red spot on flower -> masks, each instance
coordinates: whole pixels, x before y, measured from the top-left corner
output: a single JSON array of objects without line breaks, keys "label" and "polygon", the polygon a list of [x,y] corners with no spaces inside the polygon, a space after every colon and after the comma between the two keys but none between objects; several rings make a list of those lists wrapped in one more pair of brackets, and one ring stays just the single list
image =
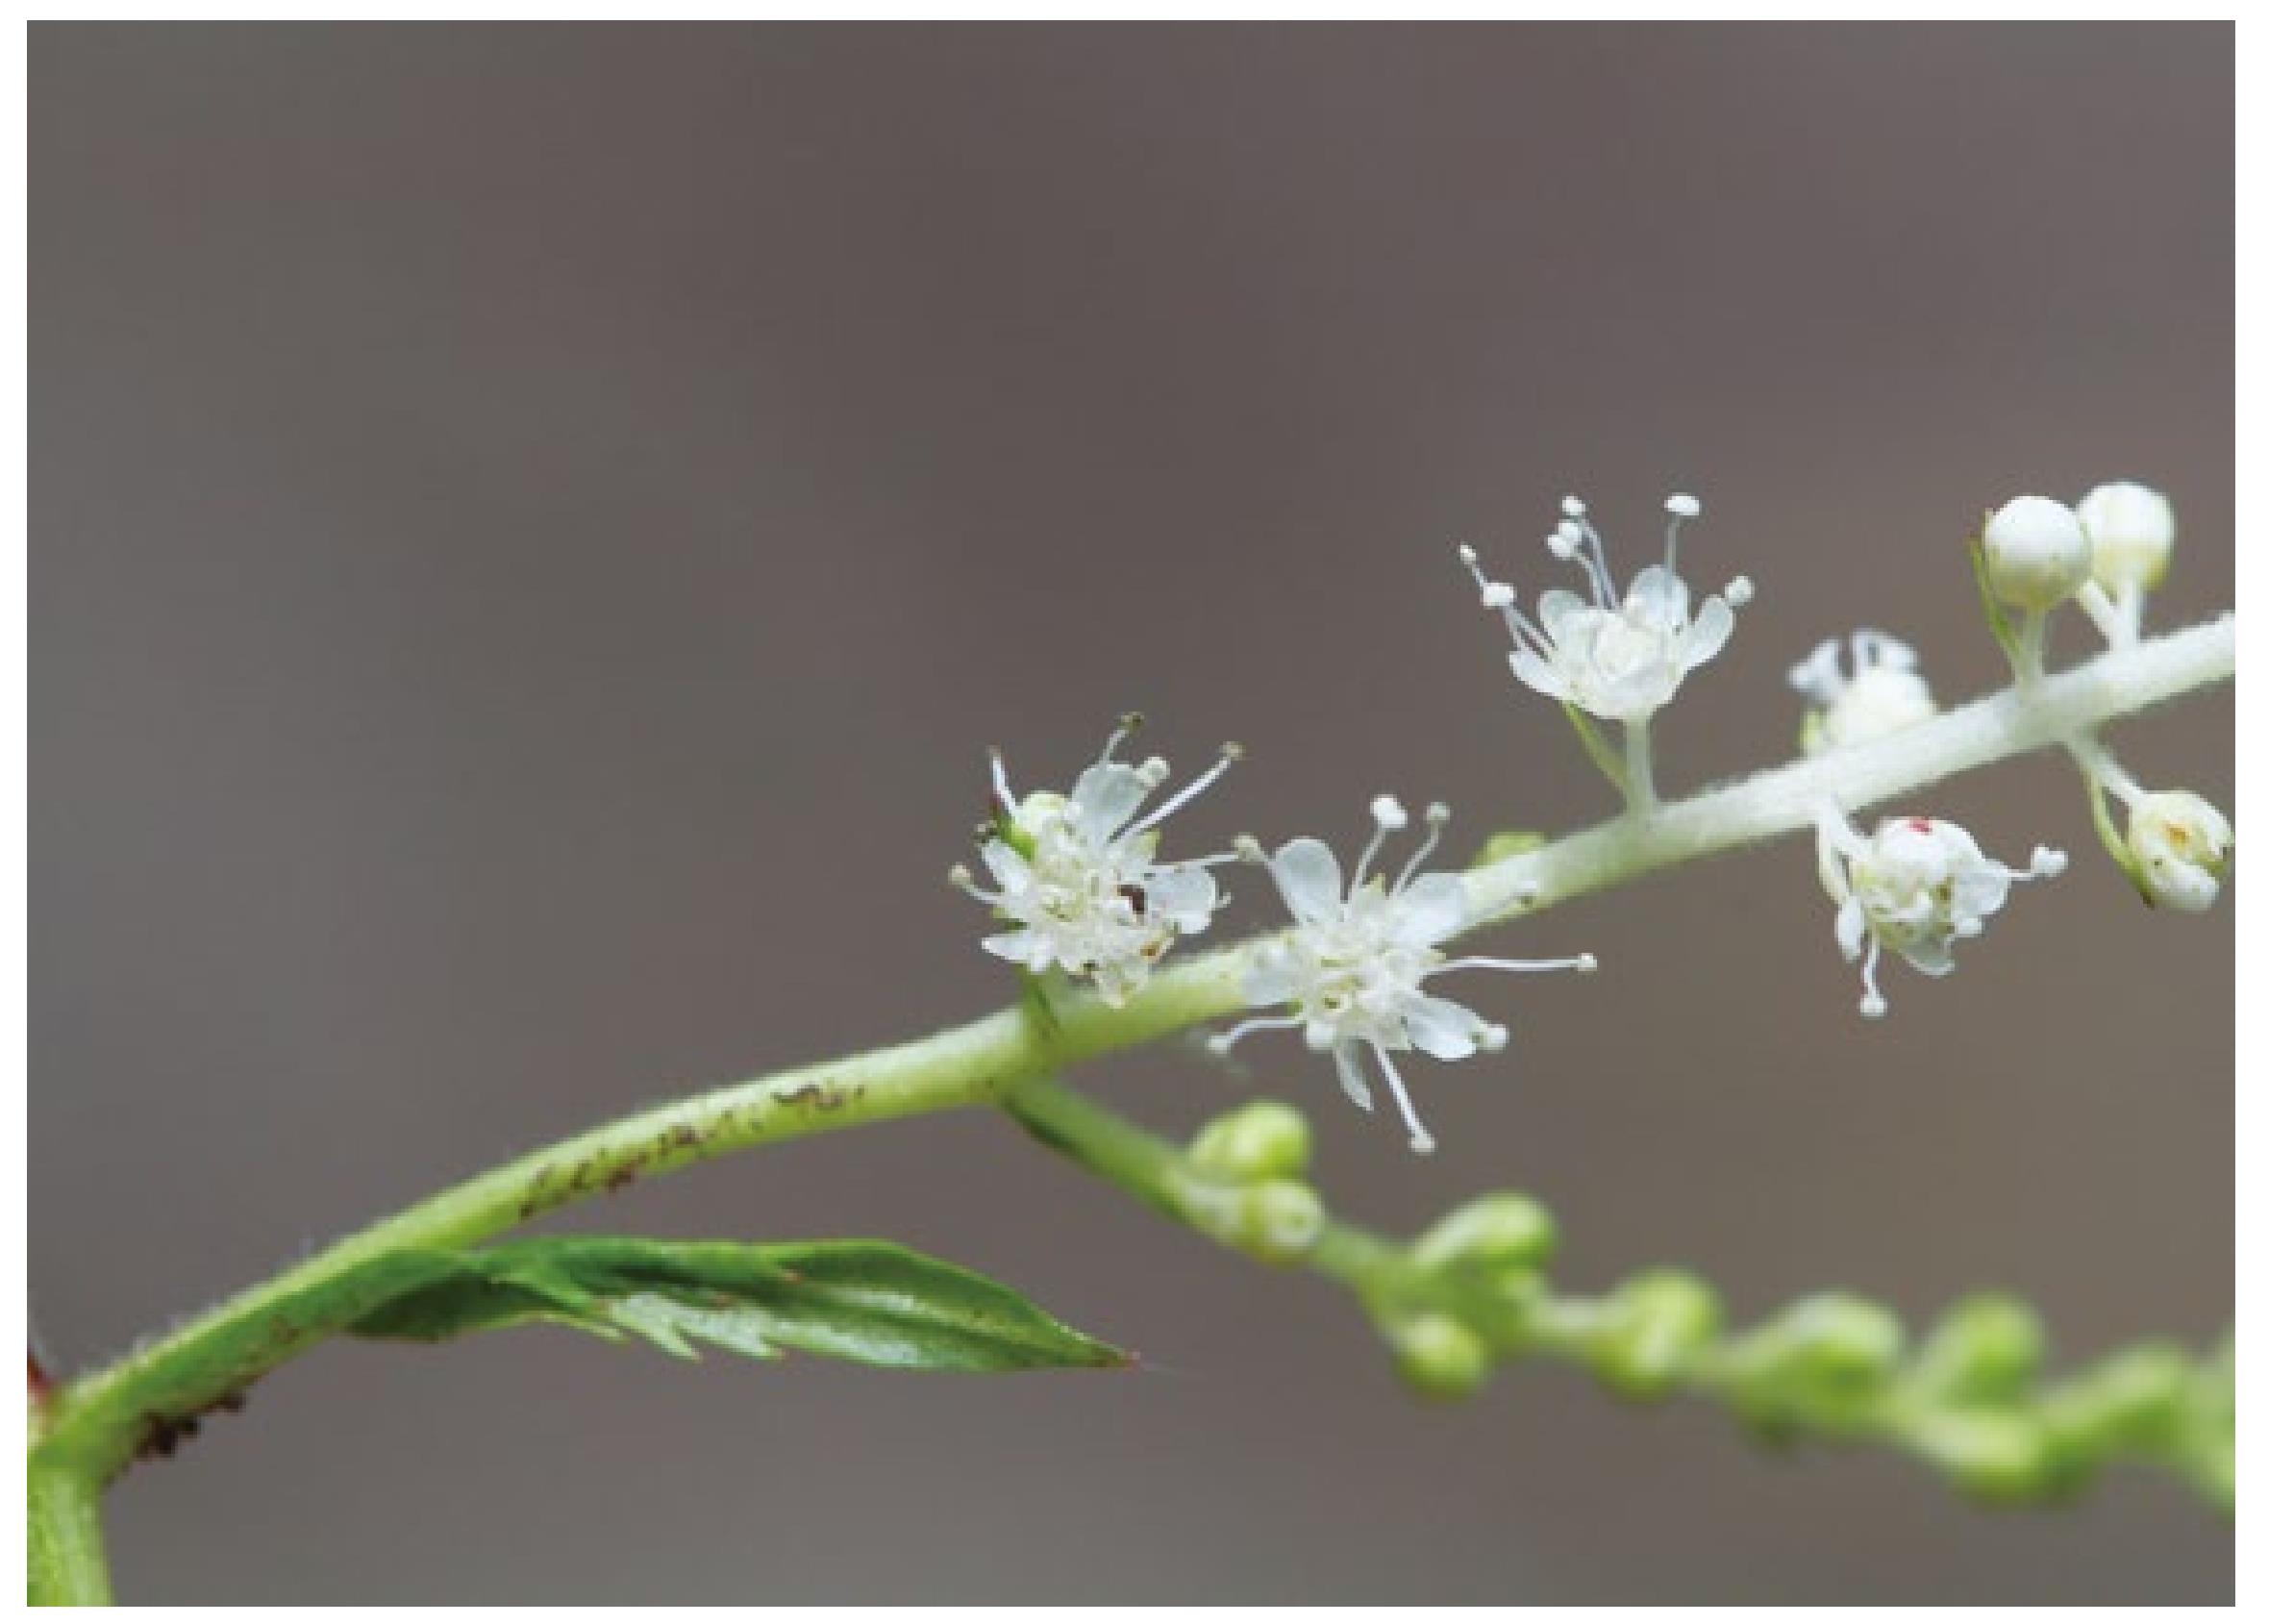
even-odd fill
[{"label": "red spot on flower", "polygon": [[1907,820],[1907,824],[1910,830],[1917,833],[1927,835],[1932,832],[1932,821],[1927,817],[1912,817]]}]

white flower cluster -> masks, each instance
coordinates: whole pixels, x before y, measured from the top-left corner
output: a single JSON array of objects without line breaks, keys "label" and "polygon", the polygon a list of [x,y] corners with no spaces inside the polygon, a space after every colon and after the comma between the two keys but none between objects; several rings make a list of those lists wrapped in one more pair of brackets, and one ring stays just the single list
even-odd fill
[{"label": "white flower cluster", "polygon": [[1515,677],[1528,687],[1604,720],[1642,723],[1670,702],[1686,676],[1724,648],[1734,626],[1734,610],[1749,602],[1754,588],[1742,576],[1694,609],[1691,589],[1678,572],[1680,527],[1702,512],[1697,498],[1682,493],[1669,496],[1663,562],[1640,570],[1619,594],[1608,563],[1604,537],[1590,522],[1585,504],[1574,495],[1562,501],[1562,518],[1544,542],[1553,557],[1577,564],[1585,575],[1589,597],[1556,588],[1540,595],[1533,619],[1519,608],[1513,587],[1484,575],[1475,549],[1461,546],[1459,556],[1474,576],[1484,607],[1501,612],[1514,645],[1508,659]]},{"label": "white flower cluster", "polygon": [[1056,968],[1090,979],[1106,1003],[1120,1005],[1145,983],[1152,967],[1179,938],[1205,931],[1221,898],[1209,867],[1230,861],[1232,854],[1170,862],[1158,861],[1159,826],[1210,787],[1239,756],[1235,745],[1225,746],[1213,766],[1145,815],[1136,814],[1171,773],[1167,762],[1154,757],[1134,767],[1114,760],[1115,752],[1140,721],[1132,715],[1111,735],[1098,761],[1084,771],[1068,796],[1042,791],[1015,797],[998,751],[992,756],[994,820],[979,853],[998,888],[981,887],[964,866],[954,869],[950,879],[1014,927],[984,938],[983,948],[1037,975]]},{"label": "white flower cluster", "polygon": [[1254,1006],[1285,1006],[1287,1014],[1250,1019],[1212,1040],[1218,1054],[1257,1030],[1299,1028],[1313,1049],[1333,1054],[1341,1085],[1357,1105],[1372,1108],[1360,1059],[1367,1051],[1391,1088],[1417,1151],[1433,1149],[1390,1054],[1414,1049],[1449,1061],[1505,1047],[1507,1029],[1422,988],[1428,977],[1450,970],[1593,968],[1589,956],[1547,962],[1446,957],[1439,944],[1473,922],[1460,878],[1420,872],[1450,814],[1439,805],[1428,810],[1426,837],[1391,885],[1369,872],[1388,834],[1408,826],[1408,815],[1391,796],[1373,801],[1373,838],[1345,882],[1331,849],[1311,837],[1289,840],[1272,858],[1248,837],[1231,853],[1176,862],[1159,858],[1159,826],[1216,781],[1238,753],[1229,746],[1215,766],[1146,814],[1140,809],[1170,772],[1159,759],[1130,767],[1113,758],[1134,725],[1130,718],[1068,794],[1013,794],[997,752],[993,760],[995,820],[981,836],[980,856],[996,884],[986,888],[961,866],[948,877],[1011,927],[983,939],[985,949],[1038,976],[1055,970],[1086,980],[1105,1002],[1119,1006],[1140,988],[1176,940],[1204,931],[1224,899],[1209,869],[1235,857],[1266,866],[1293,918],[1292,929],[1254,949],[1241,988]]},{"label": "white flower cluster", "polygon": [[1454,874],[1418,872],[1437,845],[1450,812],[1438,803],[1428,810],[1426,836],[1391,884],[1369,872],[1389,835],[1408,827],[1408,812],[1389,795],[1372,802],[1373,832],[1351,874],[1343,878],[1337,858],[1322,840],[1301,837],[1267,856],[1255,843],[1245,849],[1250,860],[1265,864],[1295,924],[1293,930],[1258,949],[1245,976],[1244,995],[1255,1007],[1284,1006],[1285,1014],[1251,1018],[1211,1041],[1218,1054],[1258,1030],[1301,1030],[1310,1050],[1332,1053],[1342,1089],[1361,1110],[1373,1109],[1362,1058],[1367,1050],[1393,1094],[1415,1152],[1431,1152],[1434,1143],[1417,1115],[1391,1054],[1415,1049],[1445,1062],[1504,1048],[1509,1034],[1460,1004],[1425,992],[1422,983],[1434,974],[1472,968],[1528,971],[1597,968],[1590,954],[1552,962],[1446,957],[1439,945],[1472,922],[1463,881]]},{"label": "white flower cluster", "polygon": [[[1372,868],[1410,817],[1391,795],[1373,800],[1371,836],[1349,871],[1323,841],[1303,836],[1269,852],[1246,836],[1228,852],[1182,861],[1159,856],[1160,826],[1214,784],[1237,757],[1236,748],[1153,808],[1170,768],[1157,757],[1131,766],[1115,758],[1137,719],[1129,718],[1067,793],[1014,794],[997,751],[993,758],[994,817],[979,837],[989,887],[957,866],[952,882],[987,906],[1004,926],[982,945],[1036,977],[1080,979],[1113,1007],[1134,997],[1179,940],[1205,932],[1225,899],[1211,870],[1238,858],[1266,867],[1291,917],[1290,928],[1248,950],[1238,989],[1257,1013],[1210,1039],[1221,1055],[1258,1031],[1295,1031],[1332,1061],[1344,1092],[1368,1112],[1377,1079],[1389,1088],[1415,1151],[1434,1148],[1393,1057],[1412,1051],[1452,1062],[1506,1047],[1508,1028],[1426,988],[1434,976],[1460,970],[1592,970],[1591,955],[1541,961],[1449,956],[1444,944],[1480,921],[1464,877],[1422,871],[1439,844],[1449,811],[1431,806],[1420,841],[1390,880]],[[1698,604],[1677,566],[1681,527],[1701,512],[1692,496],[1670,496],[1663,556],[1618,591],[1603,539],[1580,499],[1568,497],[1546,549],[1583,571],[1589,592],[1545,591],[1528,615],[1509,586],[1485,576],[1473,548],[1459,549],[1486,607],[1501,612],[1512,638],[1509,666],[1521,685],[1562,703],[1590,757],[1625,792],[1629,830],[1642,831],[1655,807],[1648,726],[1691,672],[1722,651],[1752,590],[1744,576]],[[1892,816],[1862,835],[1830,790],[1814,811],[1818,877],[1835,907],[1834,937],[1845,958],[1860,965],[1863,1014],[1885,1012],[1878,967],[1886,949],[1933,978],[1952,971],[1954,944],[1980,934],[2017,882],[2060,873],[2064,855],[2039,846],[2022,869],[1986,858],[1965,829],[1936,816]],[[2163,577],[2174,535],[2173,511],[2158,493],[2126,483],[2098,487],[2074,510],[2043,497],[2018,497],[1988,516],[1976,542],[1981,571],[1995,603],[1994,621],[2023,686],[2041,677],[2046,615],[2076,598],[2116,647],[2138,637],[2144,594]],[[2229,871],[2234,836],[2223,815],[2196,794],[2143,789],[2090,737],[2067,742],[2089,775],[2107,841],[2151,901],[2189,912],[2210,906]],[[1937,710],[1911,647],[1880,630],[1821,642],[1788,675],[1808,705],[1801,743],[1833,784],[1838,754],[1929,723]],[[2107,789],[2129,805],[2124,840],[2100,813]],[[1626,747],[1618,760],[1592,721],[1622,723]]]}]

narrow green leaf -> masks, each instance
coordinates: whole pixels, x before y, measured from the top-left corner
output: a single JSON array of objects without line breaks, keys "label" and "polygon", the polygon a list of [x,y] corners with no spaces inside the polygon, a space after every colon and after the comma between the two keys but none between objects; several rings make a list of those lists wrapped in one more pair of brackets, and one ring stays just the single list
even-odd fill
[{"label": "narrow green leaf", "polygon": [[432,1341],[533,1321],[558,1322],[614,1339],[636,1338],[679,1357],[694,1357],[702,1344],[765,1360],[791,1350],[892,1368],[981,1371],[1124,1364],[1128,1356],[1065,1326],[1013,1291],[981,1275],[884,1241],[849,1240],[760,1245],[564,1236],[458,1253],[409,1253],[377,1261],[398,1274],[402,1286],[344,1326],[363,1337]]}]

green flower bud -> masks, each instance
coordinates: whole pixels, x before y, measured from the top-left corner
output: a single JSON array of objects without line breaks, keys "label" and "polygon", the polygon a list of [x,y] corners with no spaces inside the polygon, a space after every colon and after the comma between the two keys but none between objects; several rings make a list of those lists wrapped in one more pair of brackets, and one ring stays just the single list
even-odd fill
[{"label": "green flower bud", "polygon": [[1557,1224],[1549,1211],[1527,1195],[1506,1192],[1483,1196],[1454,1211],[1432,1226],[1412,1248],[1413,1259],[1426,1268],[1466,1265],[1491,1270],[1534,1270],[1548,1264],[1558,1245]]},{"label": "green flower bud", "polygon": [[2058,1457],[2043,1426],[2030,1416],[1991,1410],[1932,1412],[1919,1416],[1910,1426],[1907,1438],[1915,1450],[1968,1492],[1986,1500],[2007,1503],[2034,1498],[2057,1486]]},{"label": "green flower bud", "polygon": [[1665,1269],[1637,1277],[1622,1285],[1611,1297],[1608,1326],[1592,1348],[1591,1367],[1606,1384],[1631,1398],[1657,1398],[1670,1391],[1692,1360],[1716,1337],[1722,1318],[1717,1296],[1708,1285],[1690,1275]]},{"label": "green flower bud", "polygon": [[1386,1320],[1381,1327],[1394,1354],[1398,1372],[1413,1392],[1430,1399],[1449,1401],[1470,1398],[1484,1383],[1490,1366],[1485,1341],[1468,1326],[1449,1314],[1433,1312]]},{"label": "green flower bud", "polygon": [[1255,1186],[1243,1194],[1242,1232],[1236,1243],[1262,1262],[1289,1264],[1303,1261],[1321,1236],[1327,1214],[1314,1188],[1293,1180],[1273,1180]]},{"label": "green flower bud", "polygon": [[2182,1349],[2171,1345],[2145,1345],[2120,1353],[2059,1387],[2048,1401],[2044,1411],[2059,1442],[2075,1452],[2097,1456],[2112,1450],[2168,1443],[2182,1427],[2196,1373],[2191,1361]]},{"label": "green flower bud", "polygon": [[2005,1296],[1981,1293],[1957,1304],[1941,1318],[1919,1353],[1914,1375],[1915,1384],[1941,1397],[1964,1399],[2006,1398],[2026,1390],[2038,1372],[2045,1352],[2045,1337],[2037,1316],[2025,1304]]},{"label": "green flower bud", "polygon": [[1306,1118],[1297,1110],[1278,1102],[1259,1101],[1225,1114],[1206,1126],[1193,1139],[1188,1154],[1192,1164],[1210,1177],[1238,1182],[1298,1177],[1308,1169],[1311,1149],[1311,1134]]},{"label": "green flower bud", "polygon": [[1304,1260],[1322,1235],[1326,1219],[1325,1208],[1313,1187],[1294,1180],[1272,1180],[1248,1185],[1184,1176],[1168,1191],[1175,1211],[1193,1227],[1213,1239],[1269,1264],[1292,1264]]},{"label": "green flower bud", "polygon": [[1886,1310],[1854,1296],[1828,1294],[1802,1301],[1744,1339],[1732,1354],[1735,1400],[1752,1420],[1768,1427],[1787,1418],[1833,1412],[1873,1397],[1896,1370],[1905,1338],[1897,1318]]}]

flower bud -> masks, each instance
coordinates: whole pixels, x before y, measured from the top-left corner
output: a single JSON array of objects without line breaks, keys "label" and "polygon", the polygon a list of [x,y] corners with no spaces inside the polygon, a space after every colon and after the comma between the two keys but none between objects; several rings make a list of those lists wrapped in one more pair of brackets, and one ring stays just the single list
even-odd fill
[{"label": "flower bud", "polygon": [[1413,1246],[1413,1258],[1423,1266],[1468,1265],[1494,1271],[1537,1269],[1548,1263],[1558,1244],[1557,1223],[1543,1205],[1525,1195],[1506,1192],[1482,1196],[1439,1219]]},{"label": "flower bud", "polygon": [[1321,1236],[1327,1220],[1324,1206],[1312,1187],[1291,1179],[1277,1179],[1255,1183],[1232,1183],[1201,1176],[1186,1176],[1177,1179],[1168,1190],[1173,1209],[1189,1225],[1215,1240],[1266,1263],[1287,1265],[1304,1261]]},{"label": "flower bud", "polygon": [[1300,1262],[1313,1248],[1325,1226],[1325,1212],[1319,1196],[1309,1185],[1282,1178],[1256,1185],[1245,1194],[1238,1244],[1251,1255],[1265,1262],[1286,1264]]},{"label": "flower bud", "polygon": [[2115,593],[2125,587],[2155,588],[2167,571],[2177,529],[2173,508],[2164,494],[2139,484],[2122,481],[2096,487],[2080,503],[2076,512],[2091,542],[2093,578],[2107,590]]},{"label": "flower bud", "polygon": [[2089,537],[2079,517],[2063,504],[2040,496],[2019,496],[1989,516],[1980,538],[1988,579],[1996,595],[2015,608],[2045,612],[2069,597],[2089,578],[2092,559]]},{"label": "flower bud", "polygon": [[2043,1426],[2029,1416],[1993,1410],[1928,1412],[1911,1422],[1907,1437],[1917,1452],[1943,1471],[1966,1491],[1983,1500],[2005,1503],[2032,1498],[2056,1485],[2059,1458]]},{"label": "flower bud", "polygon": [[2233,857],[2233,829],[2214,805],[2187,790],[2152,792],[2132,808],[2127,836],[2132,862],[2131,874],[2148,902],[2187,912],[2203,912],[2214,904]]},{"label": "flower bud", "polygon": [[2122,1352],[2057,1389],[2045,1412],[2057,1440],[2076,1453],[2100,1456],[2117,1448],[2134,1448],[2165,1443],[2181,1428],[2195,1376],[2192,1361],[2178,1346],[2148,1345]]},{"label": "flower bud", "polygon": [[1665,1270],[1643,1275],[1624,1284],[1614,1294],[1612,1327],[1592,1349],[1592,1369],[1610,1387],[1633,1398],[1656,1398],[1668,1392],[1690,1361],[1715,1337],[1722,1319],[1716,1295],[1708,1285],[1687,1274]]},{"label": "flower bud", "polygon": [[1915,1371],[1917,1385],[1943,1398],[1968,1400],[2007,1398],[2023,1391],[2036,1376],[2044,1357],[2045,1337],[2036,1314],[2023,1303],[2004,1296],[1979,1294],[1957,1305],[1939,1321],[1918,1355]]},{"label": "flower bud", "polygon": [[1469,1398],[1484,1384],[1489,1368],[1488,1349],[1481,1337],[1459,1319],[1437,1311],[1385,1320],[1382,1329],[1394,1354],[1398,1372],[1414,1392],[1428,1398],[1449,1401]]},{"label": "flower bud", "polygon": [[1310,1158],[1311,1135],[1306,1119],[1297,1110],[1278,1102],[1260,1101],[1225,1114],[1205,1127],[1193,1139],[1188,1153],[1191,1163],[1209,1176],[1239,1183],[1297,1177],[1306,1171]]},{"label": "flower bud", "polygon": [[1895,1372],[1905,1338],[1897,1318],[1880,1306],[1842,1294],[1829,1294],[1802,1301],[1741,1341],[1730,1354],[1735,1402],[1752,1420],[1769,1428],[1791,1414],[1815,1413],[1824,1407],[1862,1402],[1873,1395]]},{"label": "flower bud", "polygon": [[1931,719],[1938,711],[1925,680],[1915,670],[1878,666],[1860,671],[1833,704],[1808,714],[1800,744],[1807,754],[1866,742]]}]

